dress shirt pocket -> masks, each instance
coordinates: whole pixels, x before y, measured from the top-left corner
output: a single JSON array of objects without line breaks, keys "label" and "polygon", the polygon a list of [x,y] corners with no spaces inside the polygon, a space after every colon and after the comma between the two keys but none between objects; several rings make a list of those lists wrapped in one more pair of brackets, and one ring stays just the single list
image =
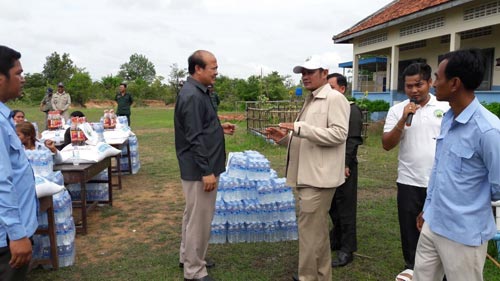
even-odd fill
[{"label": "dress shirt pocket", "polygon": [[22,145],[18,136],[16,135],[9,135],[9,140],[12,153],[12,157],[15,157],[15,161],[13,161],[13,163],[14,165],[18,163],[20,163],[21,156],[24,151],[23,152],[24,149]]},{"label": "dress shirt pocket", "polygon": [[472,158],[474,154],[474,150],[468,147],[460,146],[452,146],[450,149],[450,163],[452,170],[458,172],[462,172],[465,163]]}]

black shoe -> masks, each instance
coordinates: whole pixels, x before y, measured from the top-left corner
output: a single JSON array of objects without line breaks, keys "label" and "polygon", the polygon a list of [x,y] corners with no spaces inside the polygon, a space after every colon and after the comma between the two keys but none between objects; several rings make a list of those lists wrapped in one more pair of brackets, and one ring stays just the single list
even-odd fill
[{"label": "black shoe", "polygon": [[188,279],[184,278],[184,281],[214,281],[216,280],[212,278],[208,275],[201,278],[197,279]]},{"label": "black shoe", "polygon": [[[212,260],[207,258],[205,261],[206,261],[206,268],[213,268],[215,266],[215,262]],[[184,263],[179,262],[179,267],[182,268],[184,267]]]},{"label": "black shoe", "polygon": [[340,267],[345,266],[353,261],[353,257],[352,253],[346,253],[342,251],[338,251],[337,256],[337,258],[333,261],[332,262],[332,267]]},{"label": "black shoe", "polygon": [[295,281],[299,281],[299,279],[298,274],[293,274],[292,276],[292,280]]}]

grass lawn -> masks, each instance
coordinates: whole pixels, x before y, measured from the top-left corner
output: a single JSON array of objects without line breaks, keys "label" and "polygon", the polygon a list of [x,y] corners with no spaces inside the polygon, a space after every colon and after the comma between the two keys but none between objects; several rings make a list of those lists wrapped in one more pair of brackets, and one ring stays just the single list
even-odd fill
[{"label": "grass lawn", "polygon": [[[87,235],[76,235],[76,261],[74,266],[52,271],[38,268],[29,273],[28,280],[182,280],[184,276],[178,266],[181,220],[184,204],[174,146],[173,110],[162,108],[133,108],[131,118],[133,131],[138,135],[141,164],[139,174],[123,176],[124,189],[114,191],[114,207],[102,207],[89,213],[89,227]],[[400,246],[396,202],[397,149],[388,153],[382,149],[380,140],[381,124],[372,124],[366,142],[359,150],[358,254],[352,264],[343,268],[333,270],[333,280],[394,280],[396,274],[402,270],[404,265]],[[216,267],[208,272],[217,280],[291,280],[291,276],[297,269],[298,241],[271,243],[249,243],[210,245],[208,255],[216,261]],[[287,149],[270,145],[263,140],[246,132],[246,122],[237,122],[237,133],[233,136],[226,137],[227,151],[257,150],[267,156],[273,168],[283,177]],[[500,271],[488,259],[485,268],[485,280],[499,280]],[[36,108],[19,107],[25,110],[27,119],[38,122],[40,128],[44,115]],[[81,109],[91,121],[97,121],[102,114],[102,109]]]}]

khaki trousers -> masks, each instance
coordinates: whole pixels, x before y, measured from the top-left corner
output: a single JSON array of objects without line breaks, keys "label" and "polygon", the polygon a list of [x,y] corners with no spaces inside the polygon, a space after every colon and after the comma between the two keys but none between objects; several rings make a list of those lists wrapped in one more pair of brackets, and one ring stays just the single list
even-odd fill
[{"label": "khaki trousers", "polygon": [[446,273],[447,280],[458,281],[483,281],[483,270],[485,262],[487,249],[487,241],[479,246],[468,246],[448,239],[433,232],[430,228],[427,223],[424,223],[417,246],[414,273],[412,281],[441,281]]},{"label": "khaki trousers", "polygon": [[329,209],[335,192],[335,188],[298,187],[299,207],[298,227],[299,237],[299,264],[298,273],[300,281],[328,281],[332,280],[331,265],[331,257],[329,235]]},{"label": "khaki trousers", "polygon": [[210,237],[212,219],[214,214],[217,189],[210,192],[205,192],[203,188],[203,182],[199,181],[188,181],[182,180],[182,186],[186,204],[183,215],[182,228],[182,235],[180,249],[180,256],[179,261],[184,264],[184,278],[189,279],[198,279],[208,275],[206,268],[205,256],[208,248],[208,244]]}]

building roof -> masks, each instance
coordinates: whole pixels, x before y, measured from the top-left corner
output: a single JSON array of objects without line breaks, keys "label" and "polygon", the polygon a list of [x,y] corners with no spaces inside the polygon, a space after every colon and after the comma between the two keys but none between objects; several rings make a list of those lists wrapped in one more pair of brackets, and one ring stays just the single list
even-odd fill
[{"label": "building roof", "polygon": [[[346,37],[350,37],[356,33],[381,25],[397,19],[429,9],[449,2],[453,2],[455,0],[421,0],[417,1],[413,0],[395,0],[371,15],[356,24],[350,28],[337,35],[332,38],[336,40]],[[345,39],[340,41],[345,42]]]},{"label": "building roof", "polygon": [[[387,63],[387,58],[383,57],[371,57],[369,58],[359,59],[358,65],[372,64],[379,63]],[[354,62],[351,61],[347,62],[340,63],[337,65],[341,68],[351,68],[353,67],[353,63]]]}]

